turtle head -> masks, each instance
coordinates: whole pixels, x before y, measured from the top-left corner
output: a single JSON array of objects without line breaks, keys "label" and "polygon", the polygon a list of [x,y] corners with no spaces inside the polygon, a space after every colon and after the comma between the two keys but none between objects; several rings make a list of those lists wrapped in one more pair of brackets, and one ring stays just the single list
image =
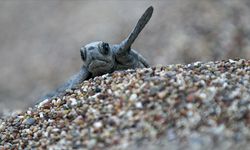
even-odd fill
[{"label": "turtle head", "polygon": [[81,57],[88,71],[94,76],[96,76],[111,72],[114,66],[115,62],[114,58],[113,53],[109,44],[105,42],[99,41],[97,42],[93,42],[88,44],[80,48]]}]

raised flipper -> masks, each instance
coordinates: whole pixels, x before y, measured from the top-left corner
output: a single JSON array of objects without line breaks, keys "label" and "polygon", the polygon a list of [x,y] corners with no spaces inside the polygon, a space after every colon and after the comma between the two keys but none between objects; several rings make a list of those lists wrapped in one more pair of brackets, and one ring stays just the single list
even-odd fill
[{"label": "raised flipper", "polygon": [[64,94],[65,94],[67,89],[70,89],[75,88],[81,83],[85,80],[89,79],[91,76],[91,72],[90,74],[85,66],[83,66],[80,71],[81,72],[79,72],[75,75],[72,76],[69,80],[54,91],[46,95],[39,100],[38,103],[46,99],[51,99],[55,97],[59,97]]},{"label": "raised flipper", "polygon": [[153,7],[151,5],[144,13],[139,20],[136,25],[134,29],[133,30],[125,40],[123,40],[119,46],[119,48],[117,52],[117,55],[121,55],[129,51],[131,46],[139,34],[148,22],[150,19],[152,15],[153,11]]}]

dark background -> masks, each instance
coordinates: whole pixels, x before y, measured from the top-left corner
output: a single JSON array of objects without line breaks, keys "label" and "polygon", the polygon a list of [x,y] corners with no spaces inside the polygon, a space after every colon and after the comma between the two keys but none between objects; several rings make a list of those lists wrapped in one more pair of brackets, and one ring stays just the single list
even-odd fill
[{"label": "dark background", "polygon": [[133,48],[137,50],[148,59],[151,65],[161,64],[165,65],[175,63],[188,63],[196,61],[211,61],[232,58],[250,58],[250,0],[173,0],[151,1],[108,1],[82,1],[78,0],[72,1],[66,1],[53,0],[49,1],[27,0],[12,0],[8,1],[2,0],[0,3],[0,109],[22,109],[33,104],[38,98],[56,87],[67,80],[70,76],[79,71],[82,64],[79,51],[81,46],[91,42],[100,40],[112,43],[118,43],[126,37],[135,25],[139,18],[148,6],[153,5],[155,9],[153,16],[149,23],[134,43]]}]

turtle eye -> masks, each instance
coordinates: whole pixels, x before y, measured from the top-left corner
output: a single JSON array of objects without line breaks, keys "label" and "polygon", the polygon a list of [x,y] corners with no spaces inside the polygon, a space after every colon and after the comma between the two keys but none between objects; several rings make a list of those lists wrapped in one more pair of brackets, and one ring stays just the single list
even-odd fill
[{"label": "turtle eye", "polygon": [[110,48],[108,43],[103,42],[102,47],[102,48],[101,52],[105,55],[107,55],[109,52]]},{"label": "turtle eye", "polygon": [[83,47],[81,47],[80,51],[82,60],[85,61],[86,59],[86,49]]}]

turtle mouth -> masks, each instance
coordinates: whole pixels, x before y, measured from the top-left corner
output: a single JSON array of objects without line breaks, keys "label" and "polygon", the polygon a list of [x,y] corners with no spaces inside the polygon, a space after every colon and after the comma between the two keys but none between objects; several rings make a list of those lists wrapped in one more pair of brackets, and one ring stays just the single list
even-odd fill
[{"label": "turtle mouth", "polygon": [[112,66],[111,67],[111,63],[106,60],[102,60],[98,59],[100,60],[93,60],[88,66],[90,72],[102,72],[106,70],[108,71]]}]

